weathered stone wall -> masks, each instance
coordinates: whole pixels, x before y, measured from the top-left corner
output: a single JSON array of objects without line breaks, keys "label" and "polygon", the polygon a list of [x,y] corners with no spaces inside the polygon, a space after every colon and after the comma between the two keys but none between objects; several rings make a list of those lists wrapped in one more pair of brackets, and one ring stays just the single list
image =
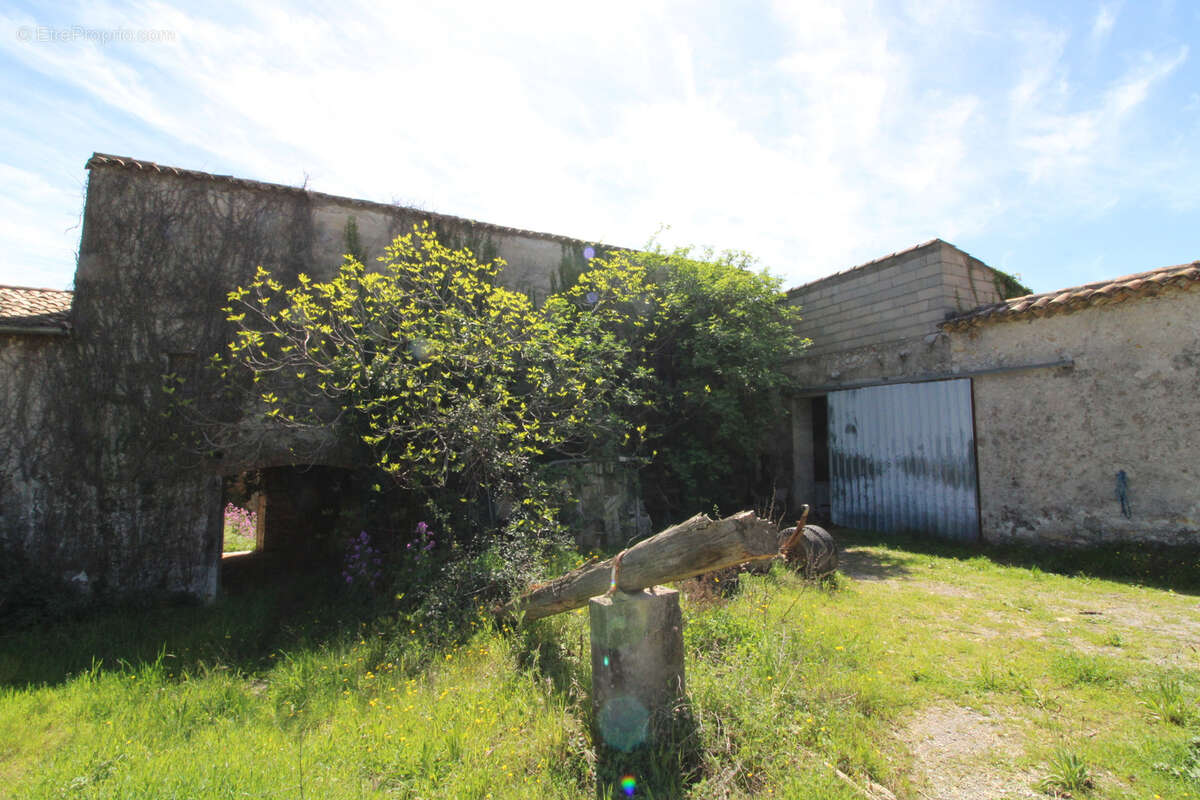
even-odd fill
[{"label": "weathered stone wall", "polygon": [[[983,536],[991,542],[1018,539],[1041,542],[1090,543],[1119,541],[1200,542],[1200,463],[1197,459],[1196,419],[1200,417],[1200,290],[1178,290],[1054,316],[992,323],[950,334],[953,366],[967,371],[1074,359],[1074,367],[983,375],[974,379],[977,446]],[[1132,517],[1124,518],[1116,494],[1117,472],[1126,472]]]},{"label": "weathered stone wall", "polygon": [[573,503],[564,510],[563,520],[575,531],[575,540],[581,547],[603,549],[621,548],[652,533],[650,518],[644,507],[636,464],[617,461],[590,460],[564,465],[559,469],[573,494]]},{"label": "weathered stone wall", "polygon": [[[260,264],[286,284],[302,271],[317,279],[331,276],[342,262],[348,221],[353,217],[370,265],[393,237],[426,220],[453,245],[472,247],[483,259],[498,255],[508,260],[500,281],[539,300],[584,267],[584,242],[503,228],[407,209],[97,156],[91,162],[72,317],[73,334],[50,343],[22,335],[0,341],[0,355],[20,370],[0,369],[0,542],[51,574],[97,594],[122,595],[148,590],[209,598],[216,589],[221,539],[221,475],[256,467],[311,464],[345,465],[354,458],[355,446],[331,437],[301,438],[266,429],[213,444],[209,457],[181,444],[195,420],[239,421],[246,411],[223,402],[205,385],[204,360],[222,350],[231,332],[220,310],[230,289],[248,283]],[[164,373],[183,375],[192,407],[186,425],[172,409],[178,398],[162,391]]]},{"label": "weathered stone wall", "polygon": [[26,463],[38,463],[45,449],[52,445],[41,432],[46,411],[46,398],[40,393],[27,391],[30,386],[43,386],[67,343],[64,337],[40,334],[0,335],[0,412],[14,418],[29,420],[32,424],[26,429],[4,429],[8,436],[0,446],[0,552],[23,552],[33,559],[51,556],[61,545],[54,537],[43,532],[43,521],[47,503],[45,488],[36,476],[23,468]]}]

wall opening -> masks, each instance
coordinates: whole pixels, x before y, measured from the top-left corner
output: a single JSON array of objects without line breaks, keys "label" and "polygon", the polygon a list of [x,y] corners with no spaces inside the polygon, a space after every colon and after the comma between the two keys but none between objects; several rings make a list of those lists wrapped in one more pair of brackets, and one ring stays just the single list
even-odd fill
[{"label": "wall opening", "polygon": [[222,481],[222,557],[234,557],[251,554],[262,549],[263,539],[263,511],[264,497],[261,487],[261,473],[255,470],[224,477]]},{"label": "wall opening", "polygon": [[343,496],[349,484],[350,470],[318,465],[266,467],[226,478],[222,501],[224,514],[223,554],[220,580],[222,591],[237,591],[301,572],[317,574],[341,562],[341,543],[337,540],[343,509]]},{"label": "wall opening", "polygon": [[350,484],[350,471],[342,468],[318,465],[266,467],[259,471],[262,499],[259,523],[261,529],[260,548],[263,553],[281,557],[293,562],[323,563],[338,549],[334,540],[343,506],[343,497]]},{"label": "wall opening", "polygon": [[830,471],[828,425],[828,399],[826,395],[811,398],[812,457],[813,490],[812,505],[817,518],[827,520],[831,518],[830,489]]}]

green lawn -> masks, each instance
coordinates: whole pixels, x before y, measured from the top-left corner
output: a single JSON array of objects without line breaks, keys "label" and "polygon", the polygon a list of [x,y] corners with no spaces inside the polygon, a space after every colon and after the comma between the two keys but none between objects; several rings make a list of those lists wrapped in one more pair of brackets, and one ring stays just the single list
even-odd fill
[{"label": "green lawn", "polygon": [[836,588],[815,588],[784,572],[745,577],[729,601],[685,603],[689,703],[674,729],[656,749],[625,755],[597,745],[590,734],[586,615],[566,613],[514,633],[480,616],[464,631],[432,635],[421,623],[395,617],[362,623],[324,592],[290,586],[261,588],[206,607],[130,610],[0,636],[0,796],[18,798],[569,798],[621,796],[621,777],[632,774],[641,797],[882,798],[874,782],[902,798],[1013,797],[1200,798],[1200,615],[1196,595],[998,563],[967,549],[883,546],[879,539],[845,534],[850,546]]}]

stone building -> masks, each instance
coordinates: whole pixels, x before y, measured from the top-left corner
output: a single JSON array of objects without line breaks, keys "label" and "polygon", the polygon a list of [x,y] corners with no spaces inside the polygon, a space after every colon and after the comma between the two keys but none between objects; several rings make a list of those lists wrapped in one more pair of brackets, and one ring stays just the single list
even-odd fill
[{"label": "stone building", "polygon": [[[416,223],[427,222],[451,242],[507,261],[500,280],[538,300],[575,278],[598,243],[99,154],[92,157],[74,293],[0,287],[0,551],[88,591],[125,594],[147,591],[210,597],[217,591],[221,547],[223,478],[253,469],[262,474],[264,545],[277,546],[327,523],[319,512],[356,452],[337,437],[260,436],[200,457],[177,445],[162,375],[180,374],[203,406],[202,360],[221,349],[231,332],[220,310],[230,289],[248,283],[260,263],[285,282],[303,272],[319,280],[335,271],[351,236],[368,259]],[[790,497],[838,523],[887,530],[916,530],[964,540],[1197,541],[1200,519],[1195,460],[1200,438],[1192,424],[1200,403],[1200,265],[1172,268],[1044,295],[1023,296],[1013,280],[945,242],[935,240],[789,291],[814,346],[789,367],[796,380],[790,415]],[[580,469],[597,477],[576,519],[597,542],[617,543],[646,530],[647,521],[635,497],[612,502],[614,487],[636,485],[609,466]]]},{"label": "stone building", "polygon": [[1151,541],[1171,544],[1200,543],[1200,360],[1200,261],[1052,292],[1010,299],[952,318],[940,327],[949,337],[953,369],[973,377],[981,524],[985,539],[993,541],[1014,539],[1076,543]]},{"label": "stone building", "polygon": [[974,469],[969,380],[953,377],[949,339],[938,327],[948,317],[1002,299],[1012,281],[947,242],[934,240],[788,291],[789,300],[802,308],[801,332],[814,343],[790,368],[798,388],[792,407],[793,451],[793,498],[810,498],[818,516],[842,524],[874,529],[931,531],[950,538],[975,539],[979,534]]},{"label": "stone building", "polygon": [[1081,543],[1122,542],[1200,543],[1200,490],[1195,455],[1200,449],[1200,429],[1187,421],[1200,412],[1200,272],[1200,262],[1042,294],[1016,296],[1012,280],[943,241],[936,240],[792,290],[788,296],[805,310],[804,331],[815,344],[792,368],[798,382],[793,407],[793,497],[812,498],[819,513],[835,523],[887,531],[920,531],[963,540]]},{"label": "stone building", "polygon": [[[216,415],[240,413],[209,401],[202,361],[221,350],[232,333],[221,310],[231,289],[248,284],[261,264],[286,284],[302,272],[319,281],[335,273],[352,238],[368,265],[397,236],[427,222],[445,243],[468,247],[485,259],[504,258],[500,282],[538,301],[580,272],[602,245],[382,204],[98,154],[88,161],[89,178],[74,293],[4,288],[0,301],[0,551],[90,592],[130,594],[145,591],[211,597],[217,589],[222,537],[222,479],[252,469],[263,476],[263,545],[274,549],[327,525],[341,469],[355,463],[354,444],[333,436],[241,435],[231,447],[215,447],[204,457],[179,445],[162,379],[165,374],[183,375],[197,405]],[[602,509],[577,508],[577,521],[595,541],[622,542],[645,528],[645,516],[634,496],[615,504],[607,496]],[[617,473],[624,467],[590,470],[614,486],[626,485]]]}]

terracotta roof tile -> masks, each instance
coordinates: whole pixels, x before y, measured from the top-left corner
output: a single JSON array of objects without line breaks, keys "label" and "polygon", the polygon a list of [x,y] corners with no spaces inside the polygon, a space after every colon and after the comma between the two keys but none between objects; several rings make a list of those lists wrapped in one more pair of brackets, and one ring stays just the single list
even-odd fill
[{"label": "terracotta roof tile", "polygon": [[1162,268],[1055,291],[1012,298],[998,303],[982,306],[947,320],[940,327],[950,330],[963,330],[979,324],[1068,312],[1095,305],[1154,295],[1166,288],[1191,288],[1200,284],[1200,260],[1193,263]]},{"label": "terracotta roof tile", "polygon": [[0,328],[15,328],[35,332],[52,330],[57,331],[65,331],[69,329],[69,314],[74,292],[60,290],[20,287],[0,286]]}]

